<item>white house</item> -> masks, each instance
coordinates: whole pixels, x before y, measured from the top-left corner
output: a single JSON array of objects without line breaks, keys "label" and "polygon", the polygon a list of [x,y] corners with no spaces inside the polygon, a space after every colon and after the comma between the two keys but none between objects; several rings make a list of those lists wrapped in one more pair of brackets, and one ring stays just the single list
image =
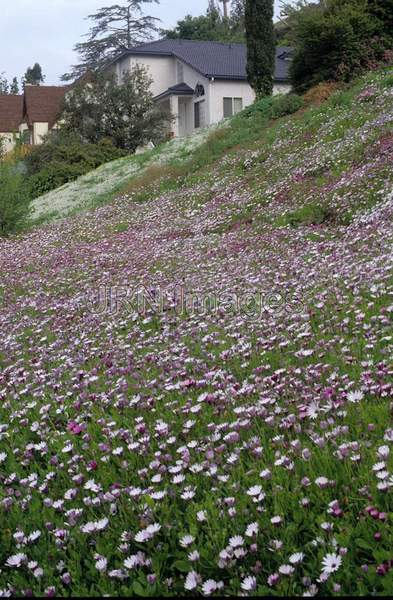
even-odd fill
[{"label": "white house", "polygon": [[[197,128],[215,123],[238,112],[255,101],[255,94],[247,81],[246,70],[246,44],[205,41],[164,39],[143,44],[125,51],[112,61],[108,68],[117,75],[119,83],[124,73],[138,65],[144,66],[152,79],[152,92],[156,101],[164,104],[175,118],[172,127],[172,135],[177,136],[187,135]],[[290,91],[288,72],[291,55],[291,49],[287,47],[276,48],[276,64],[274,84],[274,93],[284,93]]]}]

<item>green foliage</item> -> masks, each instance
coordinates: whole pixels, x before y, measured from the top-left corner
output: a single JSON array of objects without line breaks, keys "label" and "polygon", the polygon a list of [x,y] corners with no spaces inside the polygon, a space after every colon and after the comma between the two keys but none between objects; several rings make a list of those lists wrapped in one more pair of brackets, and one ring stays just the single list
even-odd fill
[{"label": "green foliage", "polygon": [[18,171],[17,167],[9,165],[4,163],[0,163],[0,236],[6,236],[16,231],[21,227],[29,212],[29,199],[25,188],[23,175]]},{"label": "green foliage", "polygon": [[19,85],[17,77],[14,77],[11,84],[10,85],[10,94],[14,95],[18,95],[20,91],[19,89]]},{"label": "green foliage", "polygon": [[279,95],[274,97],[268,96],[262,98],[244,110],[242,114],[248,117],[252,116],[258,113],[262,114],[267,118],[277,119],[284,116],[292,114],[304,106],[304,102],[302,98],[295,94],[289,94],[287,95]]},{"label": "green foliage", "polygon": [[348,81],[366,69],[372,68],[383,58],[385,49],[391,45],[385,29],[387,22],[380,19],[389,19],[388,13],[379,9],[377,0],[327,0],[323,2],[309,4],[299,3],[293,8],[286,8],[291,29],[291,36],[295,52],[291,68],[292,82],[296,90],[303,91],[323,81],[332,80]]},{"label": "green foliage", "polygon": [[39,63],[35,63],[33,67],[28,67],[25,74],[23,78],[23,85],[39,85],[44,82],[45,78],[42,72],[42,69]]},{"label": "green foliage", "polygon": [[273,88],[275,61],[275,35],[273,23],[274,8],[274,4],[273,0],[247,0],[245,7],[245,20],[247,44],[247,70],[248,80],[258,97],[269,95],[273,92]]},{"label": "green foliage", "polygon": [[393,87],[393,74],[385,79],[383,83],[384,87],[390,88]]},{"label": "green foliage", "polygon": [[314,202],[306,205],[277,219],[275,224],[279,226],[286,225],[291,225],[293,228],[301,225],[320,225],[334,219],[334,212],[328,207]]},{"label": "green foliage", "polygon": [[102,164],[123,156],[124,152],[114,147],[110,140],[103,140],[96,144],[83,143],[77,136],[58,133],[54,133],[46,139],[44,144],[34,147],[33,151],[26,157],[27,175],[28,173],[27,186],[31,197],[35,198],[61,186],[96,168]]},{"label": "green foliage", "polygon": [[370,13],[378,19],[382,29],[390,38],[393,34],[393,0],[368,0],[369,9]]},{"label": "green foliage", "polygon": [[0,72],[0,94],[8,94],[9,90],[9,85],[8,81],[2,72],[1,74]]},{"label": "green foliage", "polygon": [[209,6],[206,14],[194,17],[190,15],[186,15],[184,19],[178,21],[174,29],[170,30],[162,30],[162,34],[167,38],[174,39],[201,40],[243,42],[245,37],[244,32],[244,0],[233,0],[229,18],[225,19],[214,5]]},{"label": "green foliage", "polygon": [[289,94],[287,95],[280,95],[274,98],[272,105],[271,118],[276,119],[288,115],[292,114],[296,112],[304,106],[304,102],[302,98],[295,94]]},{"label": "green foliage", "polygon": [[114,146],[132,153],[137,147],[145,144],[151,140],[155,142],[161,141],[166,137],[171,116],[159,105],[154,102],[150,89],[151,81],[143,68],[137,66],[132,71],[123,74],[121,86],[117,84],[115,76],[105,76],[97,73],[88,84],[83,83],[73,88],[72,93],[66,95],[63,110],[64,131],[78,133],[84,141],[95,144],[104,139],[110,139]]}]

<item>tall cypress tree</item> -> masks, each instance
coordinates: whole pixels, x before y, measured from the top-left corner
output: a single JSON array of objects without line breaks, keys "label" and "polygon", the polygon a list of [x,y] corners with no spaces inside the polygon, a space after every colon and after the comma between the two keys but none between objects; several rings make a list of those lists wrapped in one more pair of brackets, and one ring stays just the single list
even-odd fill
[{"label": "tall cypress tree", "polygon": [[258,97],[266,96],[272,94],[273,89],[275,62],[275,37],[273,21],[274,11],[274,0],[246,0],[245,9],[245,18],[247,45],[247,69],[248,81]]}]

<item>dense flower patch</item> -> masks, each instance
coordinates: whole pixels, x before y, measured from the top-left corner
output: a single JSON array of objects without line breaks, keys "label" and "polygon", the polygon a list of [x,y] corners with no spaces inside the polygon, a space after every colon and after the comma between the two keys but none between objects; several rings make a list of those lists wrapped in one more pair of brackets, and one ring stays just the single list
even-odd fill
[{"label": "dense flower patch", "polygon": [[[289,121],[278,134],[267,157],[265,147],[233,155],[185,188],[140,205],[127,197],[95,211],[0,242],[0,516],[0,595],[90,596],[113,595],[294,595],[387,594],[393,589],[392,513],[393,463],[392,379],[393,255],[393,188],[389,134],[393,118],[393,93],[385,88],[372,99],[318,114],[309,121]],[[288,210],[302,209],[318,194],[319,201],[352,217],[316,225],[298,222],[296,228],[275,221]],[[135,302],[137,290],[149,298],[144,311]],[[375,75],[377,90],[384,78]]]}]

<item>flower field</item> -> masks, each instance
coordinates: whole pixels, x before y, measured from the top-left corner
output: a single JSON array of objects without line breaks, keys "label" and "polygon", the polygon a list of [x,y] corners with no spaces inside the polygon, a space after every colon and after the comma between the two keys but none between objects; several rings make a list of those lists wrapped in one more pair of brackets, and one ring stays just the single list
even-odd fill
[{"label": "flower field", "polygon": [[31,230],[21,236],[0,241],[0,596],[291,596],[390,595],[393,590],[393,249],[393,73],[385,71],[371,74],[349,90],[337,93],[319,108],[312,107],[261,132],[260,140],[231,152],[162,193],[153,181],[150,199],[141,203],[137,190],[95,210]]}]

